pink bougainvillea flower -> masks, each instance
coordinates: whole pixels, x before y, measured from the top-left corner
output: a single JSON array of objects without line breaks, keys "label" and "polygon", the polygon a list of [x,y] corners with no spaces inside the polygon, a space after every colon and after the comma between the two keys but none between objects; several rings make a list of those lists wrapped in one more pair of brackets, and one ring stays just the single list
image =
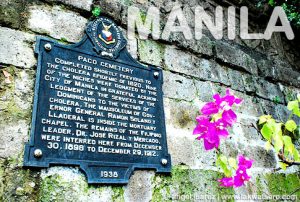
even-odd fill
[{"label": "pink bougainvillea flower", "polygon": [[206,150],[210,150],[214,148],[218,148],[220,143],[220,137],[226,137],[229,135],[227,129],[228,126],[232,126],[237,120],[237,116],[231,108],[235,104],[240,104],[242,100],[236,97],[231,93],[229,89],[226,90],[226,95],[222,97],[218,94],[216,94],[212,97],[216,100],[215,101],[206,103],[200,110],[202,115],[197,117],[196,119],[198,123],[193,132],[194,135],[198,135],[197,140],[204,139],[204,146]]},{"label": "pink bougainvillea flower", "polygon": [[239,105],[242,101],[243,100],[235,96],[234,95],[228,88],[226,91],[226,95],[223,97],[222,97],[218,94],[216,94],[212,97],[215,99],[215,103],[222,109],[227,111],[228,110],[232,108],[233,104],[235,104]]},{"label": "pink bougainvillea flower", "polygon": [[234,181],[233,177],[227,177],[229,178],[224,178],[217,180],[220,182],[220,186],[227,187],[235,186],[234,185]]},{"label": "pink bougainvillea flower", "polygon": [[231,110],[225,111],[224,111],[222,115],[222,119],[225,124],[226,127],[228,125],[231,126],[235,123],[236,123],[237,119],[237,115],[232,111],[234,110],[229,109]]},{"label": "pink bougainvillea flower", "polygon": [[249,181],[250,180],[250,176],[247,173],[247,172],[246,168],[242,166],[243,167],[239,167],[236,171],[236,175],[234,177],[234,187],[238,187],[243,186],[245,181]]},{"label": "pink bougainvillea flower", "polygon": [[254,160],[249,159],[245,157],[242,155],[241,154],[238,158],[238,166],[241,167],[246,167],[244,168],[248,169],[252,167],[252,164]]},{"label": "pink bougainvillea flower", "polygon": [[201,111],[202,114],[206,115],[210,115],[215,114],[219,112],[219,106],[214,102],[209,102],[207,103],[202,107],[200,111]]},{"label": "pink bougainvillea flower", "polygon": [[214,148],[218,148],[219,146],[220,141],[220,137],[227,137],[229,134],[227,130],[224,126],[224,123],[220,120],[216,122],[211,122],[207,119],[197,120],[199,120],[199,123],[194,130],[193,134],[197,134],[201,135],[196,139],[204,139],[204,146],[206,150],[210,150]]},{"label": "pink bougainvillea flower", "polygon": [[201,115],[203,116],[198,116],[196,119],[198,123],[193,132],[193,135],[201,135],[207,133],[208,129],[208,128],[210,125],[210,121],[208,116],[205,116]]},{"label": "pink bougainvillea flower", "polygon": [[219,136],[216,135],[211,133],[207,133],[207,134],[201,136],[198,138],[203,138],[204,140],[204,147],[206,150],[210,150],[214,148],[218,148],[220,143],[220,140]]},{"label": "pink bougainvillea flower", "polygon": [[234,187],[238,187],[243,186],[245,182],[250,180],[250,177],[246,171],[252,167],[253,160],[248,159],[242,155],[241,154],[238,158],[238,167],[236,171],[234,176],[232,177],[227,178],[223,178],[217,181],[221,182],[220,186],[227,187],[233,186]]}]

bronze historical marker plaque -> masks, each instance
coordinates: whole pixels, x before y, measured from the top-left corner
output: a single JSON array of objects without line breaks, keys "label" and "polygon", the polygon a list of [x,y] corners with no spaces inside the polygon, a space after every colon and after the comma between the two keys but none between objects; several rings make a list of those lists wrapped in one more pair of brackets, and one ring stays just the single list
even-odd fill
[{"label": "bronze historical marker plaque", "polygon": [[153,169],[158,172],[167,173],[171,170],[171,159],[168,153],[166,138],[162,87],[163,79],[161,69],[150,65],[142,65],[132,58],[125,47],[126,41],[117,25],[108,18],[100,17],[89,23],[84,37],[79,43],[72,45],[64,45],[50,39],[42,37],[38,37],[35,51],[38,56],[38,63],[30,142],[25,146],[24,167],[47,167],[55,165],[62,165],[79,166],[87,176],[88,183],[127,183],[134,169]]}]

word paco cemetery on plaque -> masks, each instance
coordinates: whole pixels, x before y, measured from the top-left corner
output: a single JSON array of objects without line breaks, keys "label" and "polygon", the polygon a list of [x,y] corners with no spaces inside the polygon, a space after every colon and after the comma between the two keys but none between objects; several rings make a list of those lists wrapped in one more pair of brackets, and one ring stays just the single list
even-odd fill
[{"label": "word paco cemetery on plaque", "polygon": [[161,69],[150,65],[143,65],[132,58],[125,47],[127,43],[121,31],[113,21],[104,17],[99,17],[88,24],[83,38],[79,43],[72,45],[63,45],[45,37],[37,37],[37,41],[35,51],[38,56],[38,62],[30,142],[25,147],[24,166],[46,168],[52,165],[61,165],[78,166],[86,174],[88,183],[128,183],[129,178],[135,169],[153,169],[161,173],[169,173],[171,169],[171,159],[168,153],[166,137],[162,87],[163,79]]}]

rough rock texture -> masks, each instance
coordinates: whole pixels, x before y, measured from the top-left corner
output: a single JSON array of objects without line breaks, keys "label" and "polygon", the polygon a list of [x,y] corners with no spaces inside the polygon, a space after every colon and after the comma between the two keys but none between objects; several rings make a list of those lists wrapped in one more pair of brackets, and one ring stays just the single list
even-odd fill
[{"label": "rough rock texture", "polygon": [[91,9],[91,5],[92,7],[93,0],[83,0],[85,1],[79,0],[45,0],[49,2],[62,3],[68,5],[73,6],[77,8],[82,9],[88,11],[92,10]]},{"label": "rough rock texture", "polygon": [[5,26],[9,26],[15,28],[19,28],[21,24],[21,20],[22,22],[20,15],[24,10],[24,1],[22,0],[2,0],[0,3],[0,25]]},{"label": "rough rock texture", "polygon": [[[257,124],[258,117],[264,114],[270,114],[277,119],[285,121],[290,114],[285,105],[300,93],[299,51],[296,41],[286,41],[280,34],[275,34],[270,41],[258,40],[242,40],[238,37],[232,41],[227,40],[225,35],[223,40],[214,40],[206,28],[202,40],[186,40],[181,33],[172,34],[168,40],[142,40],[138,38],[128,41],[127,47],[132,55],[141,62],[158,66],[163,69],[164,85],[163,83],[165,115],[168,147],[173,166],[171,175],[157,174],[153,171],[135,171],[127,185],[112,186],[88,185],[84,174],[76,167],[52,167],[48,169],[34,170],[22,168],[22,161],[24,144],[29,140],[29,134],[36,68],[36,59],[33,52],[35,36],[40,35],[51,37],[63,42],[76,42],[80,40],[87,22],[88,14],[93,6],[101,6],[103,14],[115,20],[122,30],[126,33],[128,6],[133,5],[141,9],[143,17],[149,6],[154,5],[161,9],[161,26],[165,25],[168,15],[176,3],[182,2],[183,13],[188,17],[187,22],[194,28],[194,17],[193,8],[198,4],[204,7],[210,16],[214,16],[214,7],[218,5],[255,5],[249,1],[221,1],[217,0],[199,1],[183,1],[107,0],[44,0],[40,1],[2,0],[0,4],[0,177],[0,201],[76,201],[125,202],[198,201],[234,201],[234,197],[251,195],[262,196],[289,194],[294,192],[300,199],[298,167],[290,168],[286,171],[274,172],[274,168],[278,168],[278,160],[273,150],[268,151],[264,149],[265,141],[253,126]],[[224,94],[226,88],[231,88],[235,94],[244,100],[242,107],[238,108],[238,122],[232,129],[226,142],[221,141],[221,151],[229,155],[243,154],[255,160],[251,181],[244,187],[232,190],[219,187],[217,180],[224,176],[215,165],[216,151],[204,151],[203,141],[196,141],[192,133],[196,123],[195,117],[199,114],[198,110],[204,103],[212,100],[212,95],[216,93]],[[258,31],[266,25],[264,21],[250,19],[250,32]],[[258,12],[256,7],[251,6],[250,11]],[[249,14],[257,18],[265,13],[256,16]],[[240,20],[237,15],[237,25]]]},{"label": "rough rock texture", "polygon": [[66,40],[72,42],[78,42],[81,38],[87,22],[87,20],[79,15],[71,11],[67,11],[58,6],[51,7],[41,6],[30,6],[28,9],[29,11],[28,28],[35,32],[45,34],[57,39]]},{"label": "rough rock texture", "polygon": [[17,67],[29,68],[35,65],[36,61],[33,50],[34,35],[22,32],[7,28],[1,27],[0,30],[0,53],[1,51],[0,59],[0,63],[5,64],[19,66]]}]

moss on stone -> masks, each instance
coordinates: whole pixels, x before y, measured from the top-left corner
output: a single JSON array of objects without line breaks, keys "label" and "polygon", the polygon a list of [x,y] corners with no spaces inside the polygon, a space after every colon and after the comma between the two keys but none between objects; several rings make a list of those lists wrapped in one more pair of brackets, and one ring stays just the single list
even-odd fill
[{"label": "moss on stone", "polygon": [[3,196],[4,186],[5,188],[4,181],[5,174],[4,171],[4,167],[3,163],[4,165],[4,160],[1,160],[0,158],[0,201],[2,200]]},{"label": "moss on stone", "polygon": [[[103,187],[92,185],[88,185],[85,176],[79,172],[78,172],[77,168],[71,168],[73,169],[62,167],[54,167],[45,172],[42,173],[42,178],[40,184],[39,201],[72,201],[85,200],[87,201],[94,197],[93,196],[100,197],[102,191],[103,191],[108,187]],[[125,201],[121,198],[123,193],[122,190],[116,189],[114,193],[111,189],[111,197],[115,199],[113,200],[118,202]]]},{"label": "moss on stone", "polygon": [[24,13],[24,9],[26,2],[27,1],[19,0],[2,0],[0,3],[0,24],[11,27],[15,28],[19,28],[21,24],[22,14],[23,11]]},{"label": "moss on stone", "polygon": [[290,89],[287,89],[285,94],[287,95],[285,95],[286,99],[287,102],[295,100],[297,98],[297,94]]},{"label": "moss on stone", "polygon": [[[273,195],[288,195],[292,193],[299,188],[300,188],[300,184],[299,175],[297,174],[267,174],[265,177],[267,181],[268,189],[269,187],[269,192]],[[300,191],[295,192],[297,193],[293,193],[299,198],[300,198]]]},{"label": "moss on stone", "polygon": [[[20,70],[13,66],[9,66],[9,67],[3,69],[0,73],[0,96],[3,100],[0,100],[0,116],[2,121],[8,121],[25,120],[23,119],[29,120],[31,116],[31,110],[29,109],[24,110],[17,104],[16,99],[16,81],[17,79],[21,79],[21,74],[20,72],[24,70]],[[3,71],[7,71],[10,75],[9,79],[11,83],[9,83],[5,80],[7,79],[4,75]],[[30,73],[30,77],[34,78],[34,75]],[[27,100],[29,95],[30,96],[31,95],[26,94],[26,98]],[[24,99],[22,98],[18,98],[22,100]]]},{"label": "moss on stone", "polygon": [[[40,190],[40,194],[39,199],[41,202],[56,201],[64,201],[64,197],[63,192],[66,186],[67,187],[69,186],[61,181],[61,175],[60,177],[57,173],[56,175],[49,176],[42,180]],[[71,186],[71,185],[72,184],[68,185]]]},{"label": "moss on stone", "polygon": [[113,202],[123,202],[125,201],[124,196],[124,191],[123,187],[119,186],[113,186],[112,189],[113,192],[112,199]]},{"label": "moss on stone", "polygon": [[[2,161],[0,167],[0,177],[2,185],[3,185],[0,191],[0,201],[10,201],[14,198],[14,201],[26,202],[37,201],[38,199],[39,175],[36,171],[33,171],[24,169],[17,164],[15,160],[14,161],[6,159],[6,160]],[[1,183],[0,186],[1,188]]]},{"label": "moss on stone", "polygon": [[260,176],[259,175],[256,179],[256,187],[257,189],[256,194],[261,195],[263,194],[263,187]]},{"label": "moss on stone", "polygon": [[123,5],[127,6],[131,6],[133,4],[132,0],[122,0],[119,2]]},{"label": "moss on stone", "polygon": [[182,128],[186,127],[189,123],[193,122],[194,124],[194,120],[191,117],[191,116],[188,111],[180,111],[178,121],[179,126]]},{"label": "moss on stone", "polygon": [[212,196],[217,198],[223,195],[233,195],[234,193],[233,188],[224,188],[219,186],[217,179],[223,177],[221,173],[214,171],[205,170],[199,169],[191,169],[186,166],[175,166],[172,170],[171,176],[167,176],[157,175],[153,178],[153,184],[155,185],[153,190],[152,201],[171,201],[175,200],[184,201],[193,201],[197,200],[196,196],[201,199],[204,195]]},{"label": "moss on stone", "polygon": [[164,57],[165,47],[164,45],[153,41],[147,40],[138,40],[138,51],[139,57],[142,62],[146,62],[146,63],[158,66],[162,65]]}]

